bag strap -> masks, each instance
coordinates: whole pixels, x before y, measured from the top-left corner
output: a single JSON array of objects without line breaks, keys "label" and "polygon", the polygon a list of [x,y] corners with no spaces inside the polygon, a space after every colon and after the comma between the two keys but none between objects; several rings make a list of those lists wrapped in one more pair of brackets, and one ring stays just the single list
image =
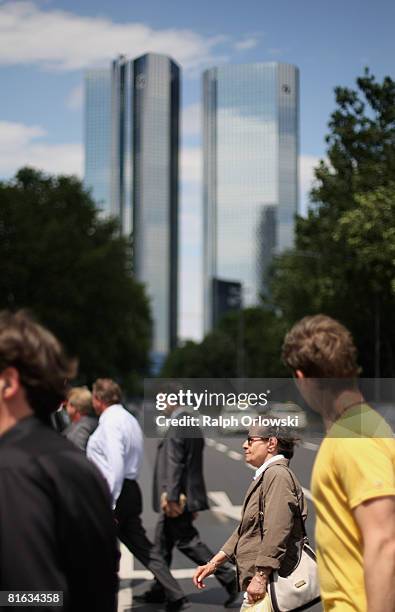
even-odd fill
[{"label": "bag strap", "polygon": [[258,505],[258,519],[260,531],[261,538],[261,542],[263,539],[263,519],[264,515],[263,506],[263,496],[262,489],[263,479],[264,473],[261,480],[260,487]]},{"label": "bag strap", "polygon": [[[296,485],[293,475],[291,471],[287,466],[280,464],[274,464],[267,467],[262,477],[260,486],[259,499],[259,524],[260,528],[261,540],[263,540],[263,523],[264,515],[263,494],[262,489],[263,479],[265,474],[270,467],[278,466],[286,469],[290,476],[293,484],[294,492],[295,497],[297,501],[297,510],[301,525],[302,528],[303,540],[308,541],[308,538],[302,513]],[[304,500],[303,490],[301,499]]]}]

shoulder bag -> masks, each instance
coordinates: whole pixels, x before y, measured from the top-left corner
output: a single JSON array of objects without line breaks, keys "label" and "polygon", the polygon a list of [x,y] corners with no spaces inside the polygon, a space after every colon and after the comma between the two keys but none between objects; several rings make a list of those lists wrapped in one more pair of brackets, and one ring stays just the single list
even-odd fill
[{"label": "shoulder bag", "polygon": [[[302,531],[303,536],[299,544],[299,555],[297,563],[293,570],[286,576],[280,576],[278,571],[273,571],[269,578],[268,592],[270,597],[272,607],[274,612],[293,612],[305,610],[320,602],[320,592],[316,556],[314,551],[309,544],[298,496],[296,484],[291,471],[285,466],[280,466],[287,470],[293,482],[294,492],[297,502],[297,515],[301,523]],[[259,521],[261,533],[261,539],[263,539],[263,526],[264,514],[263,495],[261,489],[259,497]]]}]

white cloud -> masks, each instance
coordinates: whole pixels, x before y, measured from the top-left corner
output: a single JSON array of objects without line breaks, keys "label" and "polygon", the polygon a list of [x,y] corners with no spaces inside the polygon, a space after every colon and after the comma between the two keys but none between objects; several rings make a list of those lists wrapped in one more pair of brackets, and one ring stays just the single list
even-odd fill
[{"label": "white cloud", "polygon": [[239,41],[235,43],[235,49],[239,51],[248,50],[256,47],[259,43],[258,39],[254,37],[252,37]]},{"label": "white cloud", "polygon": [[201,265],[201,257],[190,255],[184,255],[181,261],[181,270],[180,279],[181,287],[179,336],[181,340],[190,339],[200,341],[203,336],[203,289]]},{"label": "white cloud", "polygon": [[117,23],[105,17],[86,17],[58,9],[44,10],[32,1],[10,1],[0,4],[0,65],[35,65],[45,69],[60,70],[75,70],[102,63],[123,52],[132,58],[148,51],[170,55],[185,68],[193,69],[214,62],[214,48],[225,40],[223,36],[205,37],[187,29],[170,29],[156,30],[142,23]]},{"label": "white cloud", "polygon": [[78,85],[70,91],[69,95],[66,101],[66,106],[72,110],[79,110],[83,107],[84,95],[84,89],[82,85]]},{"label": "white cloud", "polygon": [[202,151],[200,147],[190,147],[184,146],[181,150],[181,181],[184,182],[200,183],[202,179]]},{"label": "white cloud", "polygon": [[44,136],[46,133],[42,127],[36,126],[26,126],[25,124],[0,121],[0,143],[1,149],[5,151],[10,150],[10,151],[27,146],[30,141],[35,138]]},{"label": "white cloud", "polygon": [[194,184],[183,184],[181,187],[181,213],[180,218],[182,242],[188,250],[198,248],[200,248],[202,236],[202,226],[203,222],[202,215],[202,197],[200,184]]},{"label": "white cloud", "polygon": [[202,304],[202,256],[203,224],[202,215],[202,178],[201,174],[202,154],[201,148],[197,146],[191,147],[184,146],[181,151],[181,204],[180,227],[181,245],[180,256],[180,317],[179,336],[183,339],[189,338],[200,341],[203,333]]},{"label": "white cloud", "polygon": [[300,211],[302,215],[306,214],[309,203],[309,194],[314,182],[314,169],[318,164],[321,157],[301,154],[299,160],[299,173],[300,195]]},{"label": "white cloud", "polygon": [[197,103],[184,107],[182,110],[182,130],[183,136],[200,136],[202,127],[201,122],[201,104]]},{"label": "white cloud", "polygon": [[28,165],[54,174],[71,174],[82,175],[83,157],[83,150],[82,145],[77,143],[65,144],[52,144],[39,140],[46,136],[46,132],[41,126],[28,126],[21,123],[17,123],[0,121],[0,176],[8,178],[14,174],[21,166]]},{"label": "white cloud", "polygon": [[203,300],[202,269],[202,228],[201,201],[200,190],[197,186],[182,193],[182,210],[180,218],[181,249],[180,266],[180,325],[179,334],[182,339],[188,338],[200,340],[202,336],[202,304]]},{"label": "white cloud", "polygon": [[[83,157],[83,145],[79,143],[53,144],[44,141],[47,133],[43,127],[35,125],[31,126],[15,122],[0,121],[0,176],[9,176],[22,165],[30,165],[50,172],[82,175]],[[181,150],[181,177],[182,183],[189,194],[194,191],[194,199],[200,190],[202,167],[202,152],[200,146],[190,147],[184,146]]]}]

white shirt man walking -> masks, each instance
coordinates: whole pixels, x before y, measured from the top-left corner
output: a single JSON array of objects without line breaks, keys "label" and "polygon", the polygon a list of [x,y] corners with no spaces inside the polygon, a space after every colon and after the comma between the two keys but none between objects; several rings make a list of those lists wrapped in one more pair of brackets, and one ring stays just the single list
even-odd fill
[{"label": "white shirt man walking", "polygon": [[121,405],[121,388],[112,379],[99,379],[94,383],[92,401],[94,409],[99,417],[99,426],[89,440],[86,454],[97,466],[107,480],[112,496],[114,512],[118,525],[118,537],[145,567],[149,569],[164,588],[167,601],[166,610],[170,612],[187,609],[188,601],[176,580],[172,576],[166,564],[148,539],[141,521],[142,505],[142,496],[137,480],[141,466],[143,451],[143,435],[137,420]]}]

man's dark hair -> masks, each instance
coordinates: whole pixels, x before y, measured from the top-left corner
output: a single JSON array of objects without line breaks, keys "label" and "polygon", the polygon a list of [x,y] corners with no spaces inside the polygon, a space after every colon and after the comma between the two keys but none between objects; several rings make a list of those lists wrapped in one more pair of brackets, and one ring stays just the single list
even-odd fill
[{"label": "man's dark hair", "polygon": [[95,381],[92,388],[93,395],[103,402],[107,405],[116,404],[121,403],[122,399],[122,394],[120,386],[116,382],[111,379],[107,378],[100,378]]},{"label": "man's dark hair", "polygon": [[28,312],[21,310],[15,313],[4,311],[0,311],[0,372],[9,367],[13,367],[18,371],[21,384],[25,391],[27,401],[36,415],[47,420],[51,412],[55,411],[66,396],[68,380],[74,378],[76,371],[76,361],[67,357],[60,343],[52,333],[36,322]]}]

